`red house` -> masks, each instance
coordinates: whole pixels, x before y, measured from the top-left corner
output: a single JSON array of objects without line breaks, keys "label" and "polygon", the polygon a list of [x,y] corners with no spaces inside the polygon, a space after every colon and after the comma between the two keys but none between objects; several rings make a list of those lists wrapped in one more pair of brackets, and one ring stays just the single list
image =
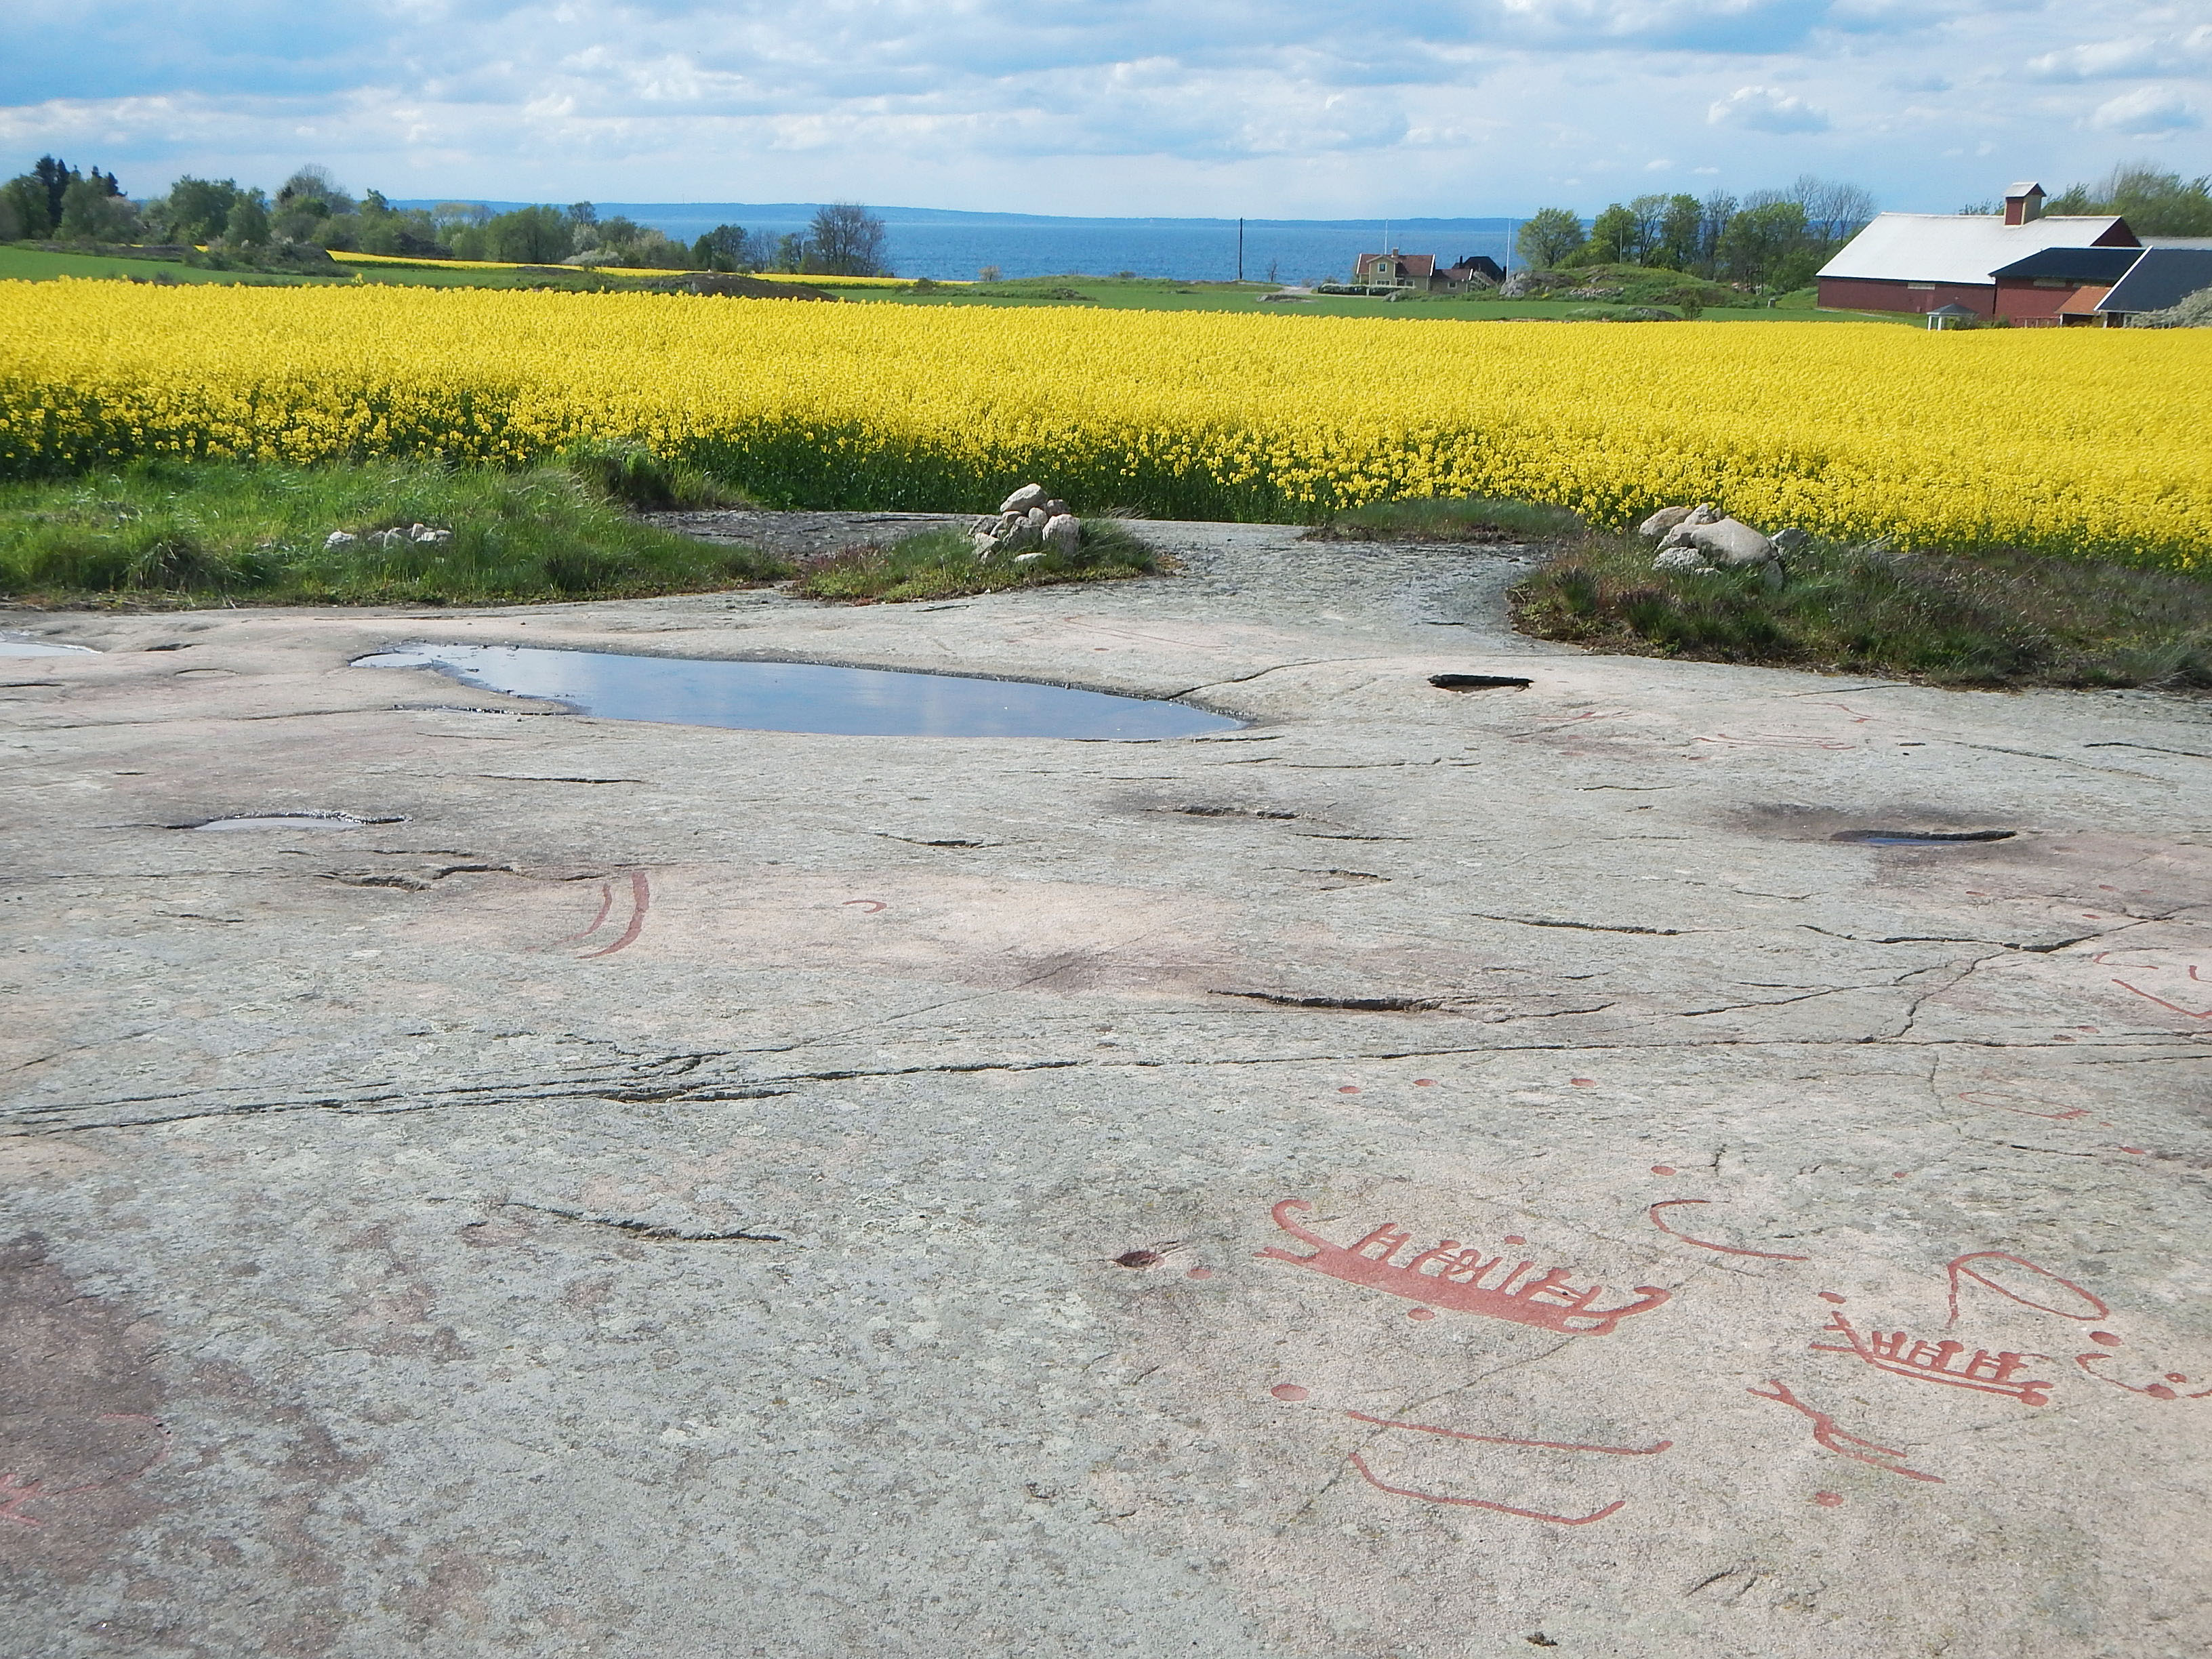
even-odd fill
[{"label": "red house", "polygon": [[2062,257],[2049,269],[2033,260],[2057,251],[2141,248],[2140,239],[2116,216],[2044,216],[2042,187],[2032,182],[2014,185],[2007,191],[2002,216],[1881,213],[1818,273],[1818,305],[1826,308],[1927,313],[1955,303],[1983,316],[2011,316],[2016,322],[2057,325],[2066,304],[2081,289],[2117,281],[2125,264],[2106,274],[2101,264],[2093,271],[2083,260]]}]

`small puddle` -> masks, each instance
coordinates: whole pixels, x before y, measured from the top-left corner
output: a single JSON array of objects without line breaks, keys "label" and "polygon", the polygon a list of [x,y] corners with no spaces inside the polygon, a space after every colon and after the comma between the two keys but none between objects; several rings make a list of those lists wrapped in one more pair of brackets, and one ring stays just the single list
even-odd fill
[{"label": "small puddle", "polygon": [[180,827],[200,831],[235,831],[300,830],[320,832],[353,830],[372,823],[386,823],[402,821],[396,817],[366,818],[337,811],[301,811],[247,815],[223,817]]},{"label": "small puddle", "polygon": [[1936,847],[1996,842],[2014,837],[2017,832],[2002,830],[1948,832],[1898,830],[1859,830],[1838,832],[1830,837],[1831,842],[1881,847]]},{"label": "small puddle", "polygon": [[1432,687],[1457,691],[1499,689],[1527,689],[1533,684],[1528,678],[1521,677],[1455,673],[1442,673],[1429,677],[1428,682]]},{"label": "small puddle", "polygon": [[356,666],[438,669],[474,686],[567,704],[581,713],[610,719],[832,735],[945,737],[1041,737],[1089,740],[1152,741],[1239,729],[1247,723],[1175,702],[1124,696],[1021,681],[797,663],[656,657],[562,649],[412,642],[356,660]]},{"label": "small puddle", "polygon": [[48,643],[20,637],[0,637],[0,658],[33,658],[99,653],[91,648],[79,646]]}]

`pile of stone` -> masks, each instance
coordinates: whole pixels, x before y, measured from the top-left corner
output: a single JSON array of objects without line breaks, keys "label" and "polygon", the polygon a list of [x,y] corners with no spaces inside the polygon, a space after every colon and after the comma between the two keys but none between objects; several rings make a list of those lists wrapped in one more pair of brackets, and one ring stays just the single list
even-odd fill
[{"label": "pile of stone", "polygon": [[977,519],[970,531],[977,562],[984,563],[1002,552],[1012,555],[1013,562],[1029,562],[1054,552],[1073,557],[1080,544],[1081,525],[1063,501],[1048,497],[1042,485],[1029,483],[1006,497],[997,514]]},{"label": "pile of stone", "polygon": [[332,550],[365,542],[371,545],[389,549],[410,543],[434,545],[450,544],[453,533],[450,529],[434,527],[417,522],[404,529],[394,527],[359,536],[342,530],[331,532],[325,538],[325,550]]},{"label": "pile of stone", "polygon": [[1659,543],[1654,568],[1686,574],[1717,574],[1719,570],[1765,568],[1771,577],[1781,575],[1781,556],[1803,544],[1808,538],[1802,531],[1789,527],[1771,537],[1735,519],[1721,514],[1709,503],[1665,507],[1652,514],[1638,526],[1639,534]]}]

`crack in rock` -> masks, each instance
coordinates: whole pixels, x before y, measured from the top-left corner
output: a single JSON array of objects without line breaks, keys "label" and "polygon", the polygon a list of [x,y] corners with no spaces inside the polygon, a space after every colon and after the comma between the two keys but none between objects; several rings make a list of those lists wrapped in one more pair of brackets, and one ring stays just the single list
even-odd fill
[{"label": "crack in rock", "polygon": [[521,1210],[593,1225],[604,1226],[641,1237],[675,1243],[787,1242],[782,1236],[750,1233],[743,1231],[707,1231],[659,1225],[633,1218],[618,1218],[543,1205],[511,1201],[501,1207]]}]

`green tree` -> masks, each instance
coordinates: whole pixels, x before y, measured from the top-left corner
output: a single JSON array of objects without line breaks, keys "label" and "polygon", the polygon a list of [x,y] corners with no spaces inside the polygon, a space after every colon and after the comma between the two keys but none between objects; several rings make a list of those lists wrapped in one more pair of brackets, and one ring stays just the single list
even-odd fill
[{"label": "green tree", "polygon": [[1667,198],[1665,208],[1659,220],[1654,256],[1656,262],[1680,270],[1690,270],[1698,263],[1702,249],[1700,233],[1704,217],[1701,205],[1694,196],[1680,192]]},{"label": "green tree", "polygon": [[786,273],[797,273],[804,267],[808,252],[804,238],[798,234],[787,233],[778,237],[769,269]]},{"label": "green tree", "polygon": [[694,262],[700,269],[732,272],[755,268],[756,262],[752,257],[755,240],[740,226],[722,223],[698,238],[692,249]]},{"label": "green tree", "polygon": [[2076,185],[2045,204],[2049,214],[2116,214],[2124,218],[2132,230],[2142,236],[2212,236],[2212,177],[2185,180],[2178,173],[2162,171],[2147,161],[2120,164],[2097,185]]},{"label": "green tree", "polygon": [[1649,265],[1661,263],[1662,236],[1669,205],[1669,198],[1664,194],[1649,193],[1635,197],[1626,205],[1635,221],[1633,258],[1636,264]]},{"label": "green tree", "polygon": [[109,191],[106,180],[78,177],[65,187],[58,234],[64,239],[75,241],[122,243],[131,240],[141,232],[137,216],[127,200]]},{"label": "green tree", "polygon": [[1593,221],[1587,240],[1576,257],[1576,264],[1636,263],[1639,228],[1636,215],[1622,204],[1608,204]]},{"label": "green tree", "polygon": [[222,234],[226,243],[243,249],[256,250],[266,246],[270,236],[270,217],[263,191],[257,188],[240,192],[229,208]]},{"label": "green tree", "polygon": [[46,193],[42,181],[33,174],[23,174],[0,185],[0,240],[40,239],[51,234],[53,222],[48,212]]},{"label": "green tree", "polygon": [[1571,210],[1560,208],[1546,208],[1534,214],[1521,226],[1516,239],[1516,248],[1524,264],[1535,269],[1553,269],[1581,249],[1587,239],[1580,217]]},{"label": "green tree", "polygon": [[46,222],[49,227],[59,224],[63,210],[63,198],[68,185],[80,175],[64,161],[50,155],[40,155],[31,173],[39,182],[46,194]]},{"label": "green tree", "polygon": [[180,243],[203,244],[225,235],[229,216],[241,194],[234,179],[209,180],[185,174],[173,184],[166,198],[154,205],[153,211],[167,237]]},{"label": "green tree", "polygon": [[1733,216],[1721,238],[1718,253],[1720,266],[1735,280],[1761,287],[1772,285],[1777,278],[1787,274],[1789,256],[1802,252],[1807,230],[1802,206],[1792,201],[1772,201],[1747,208]]},{"label": "green tree", "polygon": [[574,228],[566,214],[557,208],[542,204],[518,209],[491,218],[485,226],[492,258],[521,264],[555,264],[568,257],[574,248]]},{"label": "green tree", "polygon": [[850,276],[878,276],[889,274],[886,251],[887,229],[883,221],[857,203],[827,204],[816,212],[810,230],[807,268],[827,273]]}]

